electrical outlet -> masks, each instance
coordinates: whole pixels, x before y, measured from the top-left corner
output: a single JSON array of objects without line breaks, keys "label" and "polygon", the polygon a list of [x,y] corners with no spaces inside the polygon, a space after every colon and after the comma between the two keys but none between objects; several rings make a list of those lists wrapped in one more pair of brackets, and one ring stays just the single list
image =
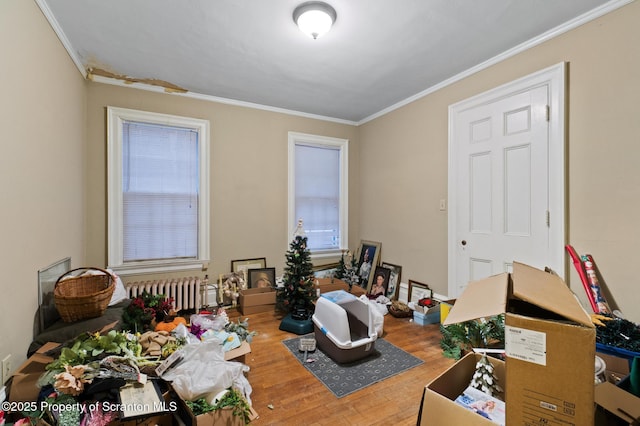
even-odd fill
[{"label": "electrical outlet", "polygon": [[2,366],[2,382],[3,384],[8,380],[10,376],[11,366],[11,355],[7,355],[2,361],[1,368]]}]

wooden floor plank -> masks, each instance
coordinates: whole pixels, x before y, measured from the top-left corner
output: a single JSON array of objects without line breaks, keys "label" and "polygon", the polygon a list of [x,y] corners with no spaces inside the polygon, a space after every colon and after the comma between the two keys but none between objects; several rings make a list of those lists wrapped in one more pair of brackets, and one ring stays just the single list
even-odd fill
[{"label": "wooden floor plank", "polygon": [[[258,333],[251,343],[252,352],[245,357],[245,364],[251,368],[247,375],[252,388],[252,404],[259,416],[252,424],[257,426],[266,425],[415,425],[424,387],[430,381],[453,364],[453,360],[443,356],[439,344],[441,336],[438,324],[423,326],[414,323],[407,318],[395,318],[390,315],[385,316],[383,338],[424,361],[421,365],[341,398],[336,397],[292,356],[281,341],[299,336],[279,329],[281,317],[274,311],[245,316],[249,321],[249,329]],[[234,311],[228,311],[232,321],[240,315]]]}]

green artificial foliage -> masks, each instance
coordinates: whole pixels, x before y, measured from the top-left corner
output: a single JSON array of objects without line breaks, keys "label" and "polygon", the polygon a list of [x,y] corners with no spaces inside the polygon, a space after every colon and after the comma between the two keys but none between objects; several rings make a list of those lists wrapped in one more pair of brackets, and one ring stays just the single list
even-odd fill
[{"label": "green artificial foliage", "polygon": [[497,346],[504,347],[504,315],[497,315],[497,316],[453,324],[446,326],[441,325],[440,330],[443,336],[440,345],[443,350],[443,354],[447,357],[456,359],[460,359],[465,352],[469,351],[473,348],[486,348],[490,346]]},{"label": "green artificial foliage", "polygon": [[244,424],[249,424],[251,412],[249,404],[240,392],[234,388],[229,388],[227,393],[214,405],[210,404],[203,397],[193,401],[185,401],[186,405],[190,408],[194,416],[197,416],[220,409],[228,408],[233,410],[233,415],[242,418]]},{"label": "green artificial foliage", "polygon": [[237,322],[230,322],[226,324],[224,328],[226,332],[231,333],[236,333],[241,341],[246,341],[251,344],[253,336],[257,335],[257,331],[249,331],[249,326],[248,324],[249,318],[242,319],[238,318]]},{"label": "green artificial foliage", "polygon": [[296,235],[290,244],[290,248],[286,254],[286,265],[283,278],[283,286],[276,288],[276,309],[289,313],[296,319],[307,319],[313,314],[315,306],[314,303],[317,298],[315,286],[315,280],[312,268],[311,255],[307,245],[307,236]]}]

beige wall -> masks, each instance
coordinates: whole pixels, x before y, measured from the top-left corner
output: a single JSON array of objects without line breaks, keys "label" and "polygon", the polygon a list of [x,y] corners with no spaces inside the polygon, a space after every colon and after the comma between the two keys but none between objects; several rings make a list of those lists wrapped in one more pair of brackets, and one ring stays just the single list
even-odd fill
[{"label": "beige wall", "polygon": [[75,267],[84,262],[84,178],[85,82],[34,1],[16,0],[3,0],[0,4],[0,80],[3,84],[0,99],[0,127],[2,131],[0,147],[0,179],[2,183],[0,217],[0,233],[2,240],[0,263],[2,274],[0,281],[0,322],[3,326],[0,332],[0,359],[11,353],[14,370],[24,360],[28,346],[32,339],[34,317],[37,306],[37,271],[66,256],[71,256]]},{"label": "beige wall", "polygon": [[[640,299],[638,271],[634,260],[640,235],[637,219],[640,215],[640,120],[637,115],[640,96],[640,25],[640,3],[635,2],[616,11],[421,99],[392,113],[361,126],[359,137],[363,141],[361,157],[360,228],[362,238],[382,241],[382,259],[403,265],[403,281],[410,279],[428,283],[439,293],[447,292],[447,214],[438,210],[439,200],[447,196],[447,109],[449,105],[531,73],[564,61],[568,62],[568,240],[580,254],[591,253],[621,310],[630,319],[640,322]],[[573,290],[586,304],[581,282],[570,264],[568,278]]]},{"label": "beige wall", "polygon": [[[288,132],[293,131],[348,139],[350,144],[350,194],[358,196],[358,148],[357,127],[253,109],[203,101],[182,96],[151,92],[91,82],[88,91],[88,133],[87,158],[88,172],[86,176],[88,186],[87,237],[87,260],[94,265],[106,264],[106,176],[105,107],[113,106],[208,119],[211,127],[211,236],[212,262],[207,272],[210,278],[217,278],[219,274],[230,272],[230,260],[260,257],[266,257],[268,267],[276,267],[276,275],[282,275],[291,232],[287,227],[287,167]],[[350,219],[354,224],[349,233],[352,240],[357,238],[358,202],[350,204]],[[191,271],[173,274],[203,276],[204,272]],[[126,281],[142,279],[138,277],[122,277]]]}]

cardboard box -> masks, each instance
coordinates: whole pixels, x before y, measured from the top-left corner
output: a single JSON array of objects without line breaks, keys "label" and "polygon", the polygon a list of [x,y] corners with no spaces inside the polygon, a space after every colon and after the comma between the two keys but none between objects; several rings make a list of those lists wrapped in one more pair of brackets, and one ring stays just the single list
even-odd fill
[{"label": "cardboard box", "polygon": [[[474,412],[470,411],[456,403],[455,399],[464,392],[469,385],[474,374],[477,361],[481,358],[482,354],[469,353],[446,371],[437,377],[425,387],[418,417],[418,424],[438,426],[443,425],[496,425],[491,421],[486,419]],[[505,381],[505,363],[497,358],[489,357],[499,384],[506,390]]]},{"label": "cardboard box", "polygon": [[596,355],[602,359],[606,366],[605,373],[606,377],[606,381],[616,384],[625,377],[629,374],[630,370],[628,359],[624,357],[620,357],[613,355],[599,352],[596,347]]},{"label": "cardboard box", "polygon": [[413,313],[414,322],[421,325],[433,324],[440,323],[441,313],[440,304],[429,308],[425,308],[420,306],[417,306]]},{"label": "cardboard box", "polygon": [[244,363],[246,354],[251,353],[251,348],[249,344],[244,340],[239,347],[231,350],[224,353],[224,357],[225,361],[236,361]]},{"label": "cardboard box", "polygon": [[37,381],[45,371],[45,367],[55,359],[44,354],[47,352],[59,346],[59,343],[52,342],[48,342],[37,350],[32,356],[28,358],[12,376],[9,397],[9,402],[28,402],[37,400],[40,389],[37,385]]},{"label": "cardboard box", "polygon": [[505,273],[469,283],[447,316],[444,325],[463,322],[484,317],[505,313],[506,389],[506,408],[507,424],[516,425],[531,423],[533,415],[538,423],[588,425],[593,425],[594,380],[595,376],[595,328],[589,316],[577,299],[560,277],[514,261],[512,274]]},{"label": "cardboard box", "polygon": [[276,291],[272,288],[250,288],[252,289],[241,290],[239,297],[239,307],[240,311],[243,315],[247,315],[264,312],[273,311],[275,310],[276,296]]},{"label": "cardboard box", "polygon": [[[182,399],[177,394],[172,393],[173,397],[178,401],[178,414],[182,423],[188,426],[217,426],[221,425],[230,426],[244,426],[245,424],[238,416],[234,416],[231,409],[222,409],[196,416],[193,413]],[[250,410],[251,412],[249,417],[252,422],[259,417],[258,413],[251,407]]]},{"label": "cardboard box", "polygon": [[161,414],[137,419],[133,420],[119,420],[109,423],[109,426],[172,426],[174,423],[174,418],[173,414],[168,413],[166,414]]},{"label": "cardboard box", "polygon": [[596,410],[595,421],[596,425],[608,426],[618,424],[624,424],[637,425],[640,418],[640,399],[623,388],[608,382],[604,382],[595,387],[595,402],[598,407],[602,407],[604,411],[600,410]]},{"label": "cardboard box", "polygon": [[[240,417],[233,415],[232,409],[228,408],[224,408],[211,412],[192,417],[192,425],[203,426],[218,426],[222,425],[229,426],[245,426],[244,422]],[[257,413],[251,408],[250,420],[253,421],[258,417]]]},{"label": "cardboard box", "polygon": [[[343,290],[349,292],[349,286],[346,282],[336,278],[318,278],[318,282],[321,294],[339,290]],[[358,297],[363,294],[366,294],[366,289],[357,285],[353,285],[350,293]]]}]

